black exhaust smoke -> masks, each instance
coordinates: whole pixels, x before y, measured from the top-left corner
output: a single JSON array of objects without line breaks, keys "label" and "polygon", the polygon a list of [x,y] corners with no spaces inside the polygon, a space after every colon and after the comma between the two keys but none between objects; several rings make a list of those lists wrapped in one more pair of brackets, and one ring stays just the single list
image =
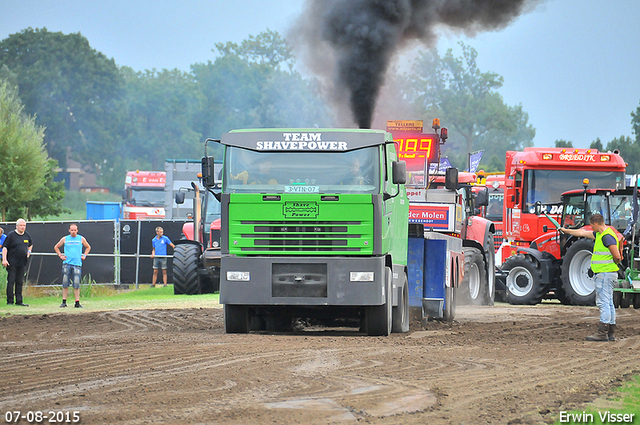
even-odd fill
[{"label": "black exhaust smoke", "polygon": [[505,26],[524,11],[525,6],[537,4],[539,0],[308,0],[305,11],[295,28],[296,35],[290,38],[306,64],[326,83],[330,85],[333,101],[344,104],[346,90],[350,110],[359,128],[370,128],[377,97],[384,82],[384,77],[392,57],[410,41],[417,40],[429,47],[434,46],[437,39],[434,30],[440,24],[472,35],[479,31],[495,30]]}]

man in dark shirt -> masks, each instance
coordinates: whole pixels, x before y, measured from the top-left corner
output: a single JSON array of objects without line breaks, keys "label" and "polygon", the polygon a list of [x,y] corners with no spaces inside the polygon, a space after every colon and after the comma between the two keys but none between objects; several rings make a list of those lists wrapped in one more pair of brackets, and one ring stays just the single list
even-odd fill
[{"label": "man in dark shirt", "polygon": [[14,286],[15,288],[15,304],[21,306],[29,306],[23,302],[22,294],[22,290],[27,263],[27,261],[30,256],[33,244],[30,236],[26,231],[26,221],[20,218],[16,223],[16,229],[8,234],[2,246],[2,265],[7,268],[7,304],[14,304]]}]

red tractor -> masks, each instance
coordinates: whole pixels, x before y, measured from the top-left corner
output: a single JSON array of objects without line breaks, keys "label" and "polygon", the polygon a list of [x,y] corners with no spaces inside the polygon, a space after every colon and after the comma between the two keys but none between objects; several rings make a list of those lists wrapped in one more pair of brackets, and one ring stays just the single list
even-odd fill
[{"label": "red tractor", "polygon": [[[509,257],[503,264],[497,276],[506,289],[506,300],[511,304],[537,304],[544,298],[556,297],[564,304],[581,305],[595,305],[595,285],[590,268],[591,257],[594,241],[591,239],[579,238],[561,233],[556,229],[550,230],[544,225],[544,233],[532,241],[529,247],[517,247],[515,255]],[[625,197],[614,196],[615,191],[604,189],[588,189],[588,180],[585,179],[585,189],[566,192],[562,194],[562,215],[560,224],[546,214],[540,202],[536,206],[536,213],[547,218],[550,222],[566,228],[581,228],[590,229],[589,218],[592,214],[598,213],[604,216],[606,224],[613,227],[618,238],[621,250],[624,238],[615,226],[627,221],[617,219],[623,212],[627,203]]]}]

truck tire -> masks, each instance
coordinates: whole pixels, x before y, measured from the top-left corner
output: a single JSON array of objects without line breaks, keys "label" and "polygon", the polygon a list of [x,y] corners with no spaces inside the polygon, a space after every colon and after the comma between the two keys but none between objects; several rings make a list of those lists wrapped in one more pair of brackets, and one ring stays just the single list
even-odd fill
[{"label": "truck tire", "polygon": [[633,305],[634,309],[640,309],[640,293],[634,293],[633,296]]},{"label": "truck tire", "polygon": [[379,306],[372,306],[366,307],[365,314],[365,326],[367,334],[371,336],[388,336],[392,330],[392,302],[391,298],[392,278],[391,269],[388,267],[385,268],[386,281],[385,302]]},{"label": "truck tire", "polygon": [[479,305],[483,303],[487,289],[487,285],[486,272],[483,254],[478,249],[469,247],[463,248],[464,258],[464,277],[460,286],[463,294],[461,298],[465,304]]},{"label": "truck tire", "polygon": [[174,294],[184,294],[191,295],[199,293],[198,270],[198,260],[200,253],[199,247],[196,245],[183,243],[175,246],[173,257],[173,274]]},{"label": "truck tire", "polygon": [[495,275],[495,248],[494,233],[488,232],[486,238],[484,246],[485,252],[486,284],[483,301],[484,305],[493,306],[495,301],[496,280]]},{"label": "truck tire", "polygon": [[[613,303],[615,308],[619,308],[621,303],[622,296],[622,292],[614,290],[613,295]],[[614,289],[622,287],[619,280],[614,283]]]},{"label": "truck tire", "polygon": [[226,333],[248,333],[250,325],[249,311],[247,307],[236,305],[224,304],[224,327]]},{"label": "truck tire", "polygon": [[510,257],[503,263],[502,269],[508,272],[506,279],[506,293],[507,301],[512,305],[534,305],[540,303],[547,291],[546,286],[542,284],[541,273],[536,264],[530,259],[522,254]]},{"label": "truck tire", "polygon": [[[623,292],[620,294],[622,294],[620,302],[620,308],[629,308],[633,302],[632,298],[634,294],[630,292]],[[624,289],[630,289],[631,287],[630,283],[626,280],[621,281],[621,287]]]},{"label": "truck tire", "polygon": [[562,288],[571,305],[595,306],[595,280],[587,275],[590,267],[594,241],[589,239],[579,239],[568,248],[562,260],[561,275]]},{"label": "truck tire", "polygon": [[392,316],[392,333],[405,333],[409,331],[409,297],[408,282],[406,272],[403,272],[402,276],[401,293],[396,307],[393,307]]}]

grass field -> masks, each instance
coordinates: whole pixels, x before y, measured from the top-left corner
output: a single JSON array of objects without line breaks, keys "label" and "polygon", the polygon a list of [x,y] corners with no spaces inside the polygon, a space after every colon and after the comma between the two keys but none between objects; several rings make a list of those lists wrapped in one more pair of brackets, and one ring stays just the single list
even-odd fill
[{"label": "grass field", "polygon": [[70,287],[68,301],[69,308],[63,310],[59,307],[61,303],[62,287],[38,288],[26,287],[23,292],[24,301],[29,307],[7,305],[5,295],[6,277],[2,291],[0,309],[0,317],[11,315],[49,314],[63,311],[75,314],[88,311],[100,311],[132,309],[195,308],[216,308],[220,307],[218,294],[189,295],[173,295],[173,285],[165,287],[159,286],[152,288],[148,285],[141,285],[138,290],[123,290],[117,291],[108,286],[96,285],[82,285],[80,301],[84,308],[80,309],[73,308],[73,293]]}]

